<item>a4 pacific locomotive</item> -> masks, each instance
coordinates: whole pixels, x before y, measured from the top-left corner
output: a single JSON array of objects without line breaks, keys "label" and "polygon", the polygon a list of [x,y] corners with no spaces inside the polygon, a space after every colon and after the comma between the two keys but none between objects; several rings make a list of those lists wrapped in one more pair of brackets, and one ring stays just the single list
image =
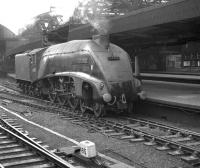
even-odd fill
[{"label": "a4 pacific locomotive", "polygon": [[123,49],[109,42],[107,36],[101,35],[97,35],[93,40],[77,40],[55,45],[45,48],[39,48],[31,51],[16,55],[15,60],[16,80],[23,92],[30,95],[41,97],[45,97],[54,102],[69,106],[73,109],[79,108],[83,113],[87,110],[93,111],[97,117],[104,115],[106,111],[112,110],[132,112],[133,108],[133,104],[138,98],[141,93],[141,84],[139,80],[133,77],[133,74],[129,56]]}]

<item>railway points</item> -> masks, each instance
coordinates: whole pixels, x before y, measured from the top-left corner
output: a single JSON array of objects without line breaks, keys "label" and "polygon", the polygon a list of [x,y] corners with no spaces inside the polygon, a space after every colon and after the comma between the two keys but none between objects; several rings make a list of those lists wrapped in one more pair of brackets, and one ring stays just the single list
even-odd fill
[{"label": "railway points", "polygon": [[[7,112],[11,113],[12,115],[16,116],[24,121],[29,123],[30,124],[40,128],[50,133],[51,134],[52,134],[61,138],[66,139],[64,140],[70,142],[71,146],[73,146],[72,143],[75,145],[79,145],[79,142],[75,140],[65,136],[57,132],[42,126],[36,123],[30,121],[17,114],[15,113],[17,112],[12,112],[11,110],[7,109],[6,108],[1,106],[1,108]],[[99,152],[99,157],[100,155],[102,159],[103,157],[104,162],[109,162],[109,164],[110,164],[112,168],[119,167],[123,167],[130,168],[133,166],[129,166],[121,162],[116,160],[117,159],[112,159],[112,158],[100,153]],[[65,144],[67,144],[66,141]],[[25,101],[28,102],[30,101]]]},{"label": "railway points", "polygon": [[[72,139],[61,134],[57,132],[40,125],[30,121],[24,118],[12,111],[7,109],[4,107],[0,106],[2,112],[2,108],[4,112],[0,117],[6,121],[10,120],[9,121],[11,122],[17,119],[13,119],[4,114],[7,113],[9,113],[16,116],[16,117],[21,119],[30,124],[40,128],[52,134],[60,137],[65,139],[66,141],[71,142],[68,144],[73,144],[79,146],[79,142]],[[113,168],[123,167],[126,168],[135,168],[133,167],[128,165],[121,162],[117,160],[100,153],[98,153],[99,157],[101,157],[101,160],[103,160],[103,163],[107,165],[104,167],[108,168],[110,167]],[[66,164],[63,168],[68,166],[66,165],[71,165],[68,167],[73,168],[77,167],[78,166],[74,166],[67,163],[69,162],[64,163]],[[51,153],[53,154],[51,155],[55,155],[54,157],[56,157],[61,160],[59,161],[62,162],[62,159],[57,156],[56,155],[55,156],[57,150],[54,150],[55,153],[55,154]],[[12,126],[18,129],[19,131],[19,128],[12,123]],[[66,150],[65,153],[67,153],[70,151]],[[50,150],[47,150],[47,152],[50,152]],[[70,149],[69,147],[65,149]],[[63,151],[62,149],[58,151]],[[73,148],[73,145],[70,147]],[[0,162],[2,162],[1,160],[0,158]],[[61,152],[59,152],[60,154],[61,154]],[[63,162],[65,162],[64,159]],[[72,154],[74,153],[69,153]],[[98,167],[97,165],[96,167]],[[61,155],[62,156],[63,154]],[[99,163],[100,165],[100,162]]]}]

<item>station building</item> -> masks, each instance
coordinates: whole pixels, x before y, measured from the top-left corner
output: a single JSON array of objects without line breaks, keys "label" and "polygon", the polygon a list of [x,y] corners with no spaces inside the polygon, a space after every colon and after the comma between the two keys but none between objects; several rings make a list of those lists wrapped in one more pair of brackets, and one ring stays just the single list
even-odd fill
[{"label": "station building", "polygon": [[169,46],[155,47],[151,47],[147,49],[143,49],[143,50],[139,52],[139,62],[141,70],[141,72],[153,72],[174,73],[199,73],[200,71],[200,42],[190,42],[181,45]]}]

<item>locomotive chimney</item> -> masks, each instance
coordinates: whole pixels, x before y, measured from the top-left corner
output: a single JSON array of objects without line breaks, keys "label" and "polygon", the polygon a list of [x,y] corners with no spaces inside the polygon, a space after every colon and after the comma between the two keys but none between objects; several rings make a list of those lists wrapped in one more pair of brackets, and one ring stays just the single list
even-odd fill
[{"label": "locomotive chimney", "polygon": [[93,35],[93,40],[98,44],[104,48],[107,49],[109,48],[109,34],[96,34],[98,35]]}]

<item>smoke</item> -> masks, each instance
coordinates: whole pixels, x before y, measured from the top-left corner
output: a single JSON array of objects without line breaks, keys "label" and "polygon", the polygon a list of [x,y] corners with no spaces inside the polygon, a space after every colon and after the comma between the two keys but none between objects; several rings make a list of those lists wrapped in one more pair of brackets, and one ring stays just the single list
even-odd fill
[{"label": "smoke", "polygon": [[97,30],[97,33],[102,35],[109,34],[110,28],[111,30],[111,25],[109,20],[106,18],[94,18],[94,20],[89,20],[89,22],[94,29],[96,32]]},{"label": "smoke", "polygon": [[82,23],[88,23],[92,26],[95,33],[102,34],[108,34],[111,28],[111,24],[108,18],[110,13],[109,14],[108,9],[111,5],[112,6],[111,2],[106,0],[102,1],[96,0],[83,0],[80,6],[82,18]]}]

